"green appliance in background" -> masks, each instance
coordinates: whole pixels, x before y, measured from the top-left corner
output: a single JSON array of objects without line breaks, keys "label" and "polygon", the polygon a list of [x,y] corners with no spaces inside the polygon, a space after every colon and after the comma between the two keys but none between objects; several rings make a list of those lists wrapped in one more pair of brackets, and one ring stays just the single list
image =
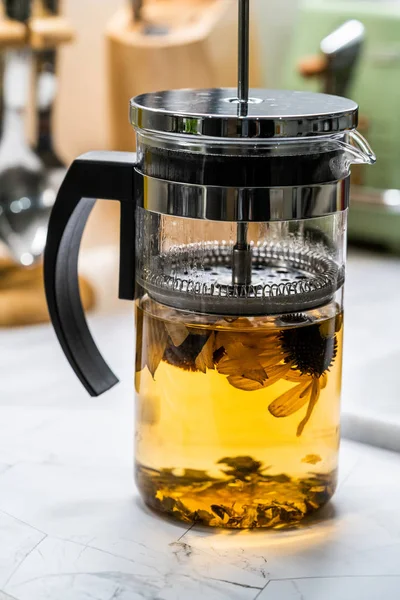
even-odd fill
[{"label": "green appliance in background", "polygon": [[[353,190],[349,222],[349,239],[381,244],[400,253],[400,5],[400,1],[358,0],[304,0],[301,4],[286,67],[283,78],[285,87],[302,90],[322,91],[332,91],[332,74],[327,72],[334,62],[334,57],[325,55],[326,42],[340,28],[350,21],[363,25],[362,43],[357,47],[359,55],[356,61],[354,56],[349,56],[348,77],[344,86],[337,86],[339,90],[360,104],[361,130],[366,133],[378,159],[377,166],[368,170],[355,166],[357,185]],[[307,58],[310,69],[315,68],[315,77],[305,76],[304,70],[300,66]],[[343,76],[339,67],[338,76]],[[326,71],[321,67],[325,63]]]}]

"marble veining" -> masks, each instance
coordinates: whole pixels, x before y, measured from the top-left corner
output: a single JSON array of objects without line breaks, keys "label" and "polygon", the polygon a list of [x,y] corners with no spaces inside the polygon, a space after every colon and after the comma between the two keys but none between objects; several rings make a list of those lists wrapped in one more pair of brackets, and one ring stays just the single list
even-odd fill
[{"label": "marble veining", "polygon": [[[339,487],[334,499],[310,525],[288,532],[225,532],[177,524],[160,518],[143,506],[134,487],[132,469],[133,437],[133,322],[130,305],[126,303],[119,314],[91,316],[91,327],[105,356],[121,379],[121,384],[100,398],[90,398],[70,371],[49,325],[0,333],[2,353],[0,409],[0,600],[182,600],[369,600],[398,598],[400,586],[400,454],[347,440],[342,443]],[[394,297],[384,296],[372,283],[363,288],[368,296],[362,297],[364,258],[355,256],[350,263],[348,286],[345,358],[344,431],[350,437],[399,450],[400,416],[397,412],[396,366],[400,358],[400,321],[382,329],[382,310],[391,315],[391,299],[400,297],[400,269],[396,261],[369,263],[377,285],[387,285],[389,275],[396,281]],[[379,379],[375,365],[388,376],[376,403]],[[364,379],[367,366],[370,385]],[[363,348],[365,363],[358,351]]]},{"label": "marble veining", "polygon": [[354,598],[360,598],[363,600],[376,600],[380,598],[394,599],[398,597],[400,586],[400,577],[396,576],[392,577],[384,577],[364,576],[365,577],[319,578],[312,578],[294,579],[283,581],[275,581],[271,580],[264,590],[258,595],[258,600],[354,600]]},{"label": "marble veining", "polygon": [[400,320],[398,316],[398,308],[400,301],[400,261],[398,257],[351,250],[349,256],[345,292],[345,318],[342,411],[342,434],[350,439],[394,450],[400,453],[400,419],[398,381],[398,366],[400,362]]}]

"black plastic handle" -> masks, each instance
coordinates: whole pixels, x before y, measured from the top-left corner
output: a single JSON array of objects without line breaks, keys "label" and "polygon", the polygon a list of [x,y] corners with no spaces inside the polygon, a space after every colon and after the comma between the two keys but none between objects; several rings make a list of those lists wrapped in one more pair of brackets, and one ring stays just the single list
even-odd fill
[{"label": "black plastic handle", "polygon": [[58,194],[50,219],[44,258],[44,278],[47,301],[51,320],[64,353],[81,382],[92,396],[98,396],[116,384],[118,380],[102,357],[88,329],[80,297],[77,266],[80,243],[86,222],[97,198],[116,200],[121,202],[119,298],[134,300],[135,256],[135,211],[134,186],[136,155],[132,153],[116,152],[91,152],[81,156],[75,160],[68,171]]}]

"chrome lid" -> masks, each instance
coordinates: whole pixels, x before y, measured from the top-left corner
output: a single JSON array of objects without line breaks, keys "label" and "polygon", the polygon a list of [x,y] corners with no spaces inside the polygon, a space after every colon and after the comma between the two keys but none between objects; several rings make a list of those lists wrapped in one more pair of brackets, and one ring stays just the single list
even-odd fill
[{"label": "chrome lid", "polygon": [[165,91],[143,94],[132,99],[130,103],[130,119],[133,126],[138,130],[167,134],[198,136],[210,138],[291,138],[324,135],[356,129],[358,120],[358,105],[351,100],[337,96],[302,91],[250,89],[246,116],[241,116],[237,96],[237,90],[233,88],[217,88],[215,89],[190,89]]}]

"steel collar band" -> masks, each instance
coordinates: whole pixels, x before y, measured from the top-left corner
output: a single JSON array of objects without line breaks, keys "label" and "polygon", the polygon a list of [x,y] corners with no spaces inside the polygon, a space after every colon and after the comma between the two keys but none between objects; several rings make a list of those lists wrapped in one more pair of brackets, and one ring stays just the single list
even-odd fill
[{"label": "steel collar band", "polygon": [[206,220],[240,222],[284,221],[315,218],[345,210],[349,203],[349,177],[338,181],[320,185],[259,188],[243,188],[217,187],[178,183],[145,176],[138,172],[139,176],[136,188],[136,201],[138,205],[152,212],[168,215]]}]

